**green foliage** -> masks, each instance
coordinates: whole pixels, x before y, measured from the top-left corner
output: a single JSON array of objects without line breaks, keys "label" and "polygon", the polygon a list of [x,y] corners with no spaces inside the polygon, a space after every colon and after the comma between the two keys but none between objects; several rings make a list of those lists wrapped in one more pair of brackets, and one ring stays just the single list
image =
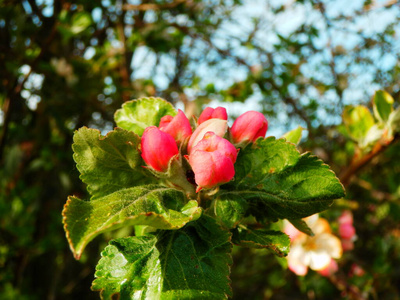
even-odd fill
[{"label": "green foliage", "polygon": [[287,142],[289,142],[293,143],[297,145],[300,143],[302,137],[302,133],[304,129],[300,126],[288,132],[283,135]]},{"label": "green foliage", "polygon": [[98,130],[83,127],[74,134],[74,143],[72,147],[74,151],[74,159],[77,164],[77,168],[81,174],[80,179],[88,185],[88,191],[92,196],[92,200],[103,197],[112,193],[130,187],[149,183],[152,181],[144,175],[143,162],[138,147],[140,144],[140,138],[135,133],[118,128],[108,133],[106,137],[102,137]]},{"label": "green foliage", "polygon": [[374,96],[373,101],[373,106],[374,114],[377,119],[382,122],[387,122],[389,118],[389,116],[393,110],[393,105],[394,101],[391,95],[385,91],[377,91]]},{"label": "green foliage", "polygon": [[[260,139],[252,146],[241,150],[235,166],[236,170],[235,181],[222,187],[217,197],[218,201],[216,205],[225,201],[238,202],[233,205],[240,208],[235,210],[237,219],[245,210],[244,206],[248,206],[247,214],[251,214],[261,221],[267,219],[283,218],[292,219],[303,218],[326,209],[331,205],[333,200],[344,196],[344,188],[329,167],[316,157],[308,153],[301,155],[292,143],[287,143],[282,139],[277,140],[271,137],[264,139]],[[227,220],[231,215],[225,215],[223,208],[215,212],[222,212],[221,218]]]},{"label": "green foliage", "polygon": [[344,109],[343,115],[343,121],[347,129],[349,134],[353,139],[362,144],[368,132],[375,122],[372,115],[367,107],[361,106],[349,106]]},{"label": "green foliage", "polygon": [[[265,11],[251,9],[248,1],[157,1],[143,2],[121,1],[23,1],[3,1],[0,5],[0,79],[3,87],[0,92],[0,294],[2,299],[97,299],[99,295],[88,290],[99,253],[106,245],[106,240],[131,234],[132,225],[107,233],[92,241],[78,261],[74,261],[59,218],[68,194],[80,199],[76,203],[96,201],[119,190],[153,182],[153,177],[140,166],[140,159],[134,148],[121,141],[136,143],[139,136],[117,129],[105,137],[93,129],[78,129],[85,126],[98,129],[104,135],[115,127],[113,114],[126,101],[143,97],[162,97],[180,106],[188,114],[196,114],[212,100],[229,101],[228,112],[241,111],[240,103],[247,107],[255,105],[267,115],[271,129],[284,132],[301,125],[308,133],[300,148],[318,154],[342,179],[351,168],[351,180],[345,181],[347,200],[336,201],[324,215],[331,223],[335,234],[337,227],[335,221],[343,209],[352,209],[358,238],[353,249],[338,260],[339,270],[334,276],[325,279],[313,271],[300,279],[285,268],[286,259],[278,259],[268,251],[234,246],[233,299],[288,299],[309,298],[326,299],[399,298],[399,237],[400,205],[399,148],[398,137],[400,129],[398,41],[399,7],[390,2],[366,1],[357,5],[343,7],[340,1],[294,1],[289,6],[269,0]],[[388,117],[390,99],[385,92],[378,92],[372,103],[375,119],[362,144],[348,138],[349,132],[338,128],[344,104],[362,105],[370,109],[373,86],[379,86],[390,94],[394,101]],[[202,204],[209,215],[221,208],[227,228],[237,227],[251,202],[241,198],[227,202],[221,193],[215,207],[205,200]],[[74,138],[82,139],[75,145],[87,150],[75,169],[72,147],[74,131],[79,130]],[[106,160],[113,161],[119,172],[103,166]],[[115,152],[112,145],[119,137],[121,156]],[[292,15],[299,16],[295,26],[286,26]],[[364,276],[352,271],[355,264],[364,270]],[[353,168],[360,158],[365,162],[360,168]],[[148,226],[141,234],[155,230]],[[237,19],[247,25],[237,27]],[[372,22],[383,26],[365,26]],[[103,170],[99,178],[94,170]],[[86,159],[97,163],[86,165]]]},{"label": "green foliage", "polygon": [[93,283],[92,289],[101,291],[101,299],[111,299],[113,294],[120,294],[121,299],[131,299],[135,298],[146,299],[227,299],[231,294],[230,282],[228,278],[230,266],[232,262],[230,254],[231,250],[230,234],[219,227],[212,218],[204,216],[197,221],[193,222],[178,230],[172,231],[160,231],[153,235],[123,238],[111,241],[102,253],[102,257],[96,269],[96,278]]},{"label": "green foliage", "polygon": [[279,256],[282,257],[286,256],[289,252],[290,244],[290,239],[285,233],[278,231],[271,231],[255,229],[255,230],[241,228],[239,227],[233,231],[233,235],[232,240],[236,245],[253,248],[260,249],[266,248],[269,249]]},{"label": "green foliage", "polygon": [[290,223],[298,230],[301,232],[305,233],[310,236],[314,236],[314,235],[313,231],[309,227],[305,221],[301,219],[289,219]]},{"label": "green foliage", "polygon": [[123,104],[122,108],[116,111],[115,116],[115,120],[118,126],[126,130],[132,131],[141,136],[143,133],[145,128],[151,126],[158,126],[162,117],[168,115],[175,116],[177,112],[171,104],[164,100],[160,98],[142,98],[142,99],[130,101]]},{"label": "green foliage", "polygon": [[190,221],[195,220],[201,215],[201,210],[197,205],[196,201],[185,202],[185,198],[182,192],[173,189],[155,185],[147,185],[136,187],[123,189],[98,199],[87,201],[83,201],[74,197],[69,198],[64,208],[63,213],[65,230],[72,250],[76,258],[79,259],[85,246],[95,237],[101,233],[125,226],[132,225],[150,225],[155,228],[164,229],[175,229],[180,228]]},{"label": "green foliage", "polygon": [[[343,187],[329,167],[308,153],[301,155],[293,144],[282,139],[260,138],[252,145],[240,150],[235,166],[236,170],[235,180],[222,186],[209,207],[206,194],[198,193],[197,200],[189,200],[194,189],[187,179],[184,163],[173,160],[167,173],[145,172],[140,153],[140,136],[146,127],[158,124],[162,116],[175,112],[172,106],[162,99],[142,98],[125,104],[115,115],[118,124],[126,128],[116,128],[104,137],[98,131],[85,127],[75,132],[73,145],[74,157],[83,182],[87,184],[91,198],[89,202],[73,197],[69,197],[63,211],[63,223],[72,252],[79,260],[86,245],[101,233],[132,225],[136,226],[136,237],[113,240],[104,251],[96,272],[97,279],[93,282],[93,289],[100,290],[103,298],[110,299],[115,293],[126,299],[134,297],[173,299],[178,298],[225,298],[230,295],[229,280],[230,249],[231,245],[229,228],[233,228],[233,243],[246,247],[271,249],[277,256],[287,256],[291,239],[286,234],[264,228],[259,229],[245,228],[240,223],[245,216],[254,215],[258,221],[269,222],[284,218],[296,219],[308,216],[326,209],[331,205],[332,200],[344,196]],[[302,132],[297,130],[292,138],[299,140]],[[213,216],[224,225],[224,229],[220,228]]]}]

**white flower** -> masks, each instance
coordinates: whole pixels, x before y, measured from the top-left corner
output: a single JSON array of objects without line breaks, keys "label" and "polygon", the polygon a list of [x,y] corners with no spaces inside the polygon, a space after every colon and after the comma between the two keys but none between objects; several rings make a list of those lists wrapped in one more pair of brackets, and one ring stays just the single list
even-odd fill
[{"label": "white flower", "polygon": [[298,231],[290,223],[286,226],[285,231],[292,239],[291,249],[287,258],[289,267],[289,269],[298,275],[305,275],[307,272],[309,267],[314,270],[319,271],[326,268],[330,265],[332,258],[337,259],[341,257],[342,253],[342,248],[340,239],[335,236],[331,233],[331,229],[327,220],[322,218],[318,218],[318,215],[314,215],[307,220],[305,220],[309,227],[311,228],[315,235],[312,237]]}]

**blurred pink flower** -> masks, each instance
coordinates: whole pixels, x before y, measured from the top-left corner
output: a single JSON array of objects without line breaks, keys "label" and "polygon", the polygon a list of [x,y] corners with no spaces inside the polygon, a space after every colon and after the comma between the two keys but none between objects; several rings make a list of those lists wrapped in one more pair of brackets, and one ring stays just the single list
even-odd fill
[{"label": "blurred pink flower", "polygon": [[338,266],[337,262],[333,259],[331,259],[330,264],[329,262],[328,266],[323,269],[317,272],[323,276],[328,277],[332,275],[338,271]]},{"label": "blurred pink flower", "polygon": [[[340,258],[342,254],[342,248],[340,240],[332,234],[330,226],[327,220],[322,218],[318,218],[318,215],[314,215],[304,220],[314,233],[314,236],[309,236],[301,232],[294,234],[293,228],[290,228],[291,225],[286,225],[284,230],[291,238],[292,242],[290,251],[287,257],[289,269],[298,275],[303,276],[307,273],[308,268],[318,271],[324,270],[329,267],[333,258],[336,259]],[[330,272],[334,270],[332,267],[324,272]],[[289,230],[285,230],[289,226]]]},{"label": "blurred pink flower", "polygon": [[353,216],[351,212],[349,211],[344,211],[338,220],[339,226],[338,232],[342,242],[342,246],[344,251],[348,251],[353,249],[354,247],[354,242],[357,238],[355,229],[353,225]]}]

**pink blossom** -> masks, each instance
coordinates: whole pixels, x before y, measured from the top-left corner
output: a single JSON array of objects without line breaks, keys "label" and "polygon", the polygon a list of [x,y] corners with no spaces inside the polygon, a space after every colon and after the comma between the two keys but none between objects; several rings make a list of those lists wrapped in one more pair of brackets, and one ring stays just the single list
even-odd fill
[{"label": "pink blossom", "polygon": [[342,239],[341,242],[343,250],[344,251],[349,251],[354,249],[354,241],[350,239]]},{"label": "pink blossom", "polygon": [[284,229],[284,233],[288,235],[291,241],[295,240],[296,238],[300,236],[301,232],[297,229],[290,223],[287,223],[287,224]]},{"label": "pink blossom", "polygon": [[237,149],[228,141],[211,132],[207,132],[202,140],[193,148],[191,153],[188,157],[189,163],[191,166],[195,175],[195,181],[198,186],[197,191],[201,190],[203,188],[212,188],[218,185],[228,182],[233,178],[235,173],[234,166],[237,156]]},{"label": "pink blossom", "polygon": [[146,164],[151,167],[155,170],[160,172],[164,172],[168,170],[169,163],[170,159],[179,153],[176,142],[171,135],[160,130],[156,126],[146,127],[141,140],[141,149],[142,153],[141,155]]},{"label": "pink blossom", "polygon": [[338,219],[339,224],[353,224],[353,216],[351,212],[347,210],[345,211],[344,211]]},{"label": "pink blossom", "polygon": [[239,116],[235,121],[230,131],[232,135],[234,145],[235,144],[253,142],[260,137],[265,137],[268,127],[268,121],[262,113],[254,111],[248,111]]},{"label": "pink blossom", "polygon": [[343,250],[348,251],[353,249],[354,247],[354,242],[356,239],[356,233],[355,229],[353,225],[353,216],[351,212],[349,211],[344,211],[338,220],[339,225],[339,229],[338,231],[341,238],[341,239]]},{"label": "pink blossom", "polygon": [[160,130],[167,133],[173,137],[178,144],[181,144],[186,138],[190,137],[192,133],[192,129],[189,121],[185,114],[180,110],[178,110],[178,114],[174,117],[167,115],[161,118],[159,126]]},{"label": "pink blossom", "polygon": [[360,266],[354,263],[353,263],[350,270],[349,275],[349,277],[357,276],[360,277],[364,275],[365,275],[365,270]]},{"label": "pink blossom", "polygon": [[338,271],[338,266],[337,262],[333,259],[332,258],[328,266],[323,269],[317,272],[323,276],[328,277],[332,275]]},{"label": "pink blossom", "polygon": [[222,137],[224,136],[226,132],[228,127],[227,122],[226,120],[218,119],[213,118],[215,119],[210,119],[205,121],[197,127],[197,128],[193,133],[189,140],[188,145],[188,153],[190,154],[193,147],[195,147],[199,141],[203,139],[204,135],[208,132],[212,132],[216,134],[217,136]]},{"label": "pink blossom", "polygon": [[346,239],[352,239],[355,234],[355,229],[352,224],[340,224],[339,227],[339,234],[341,238]]},{"label": "pink blossom", "polygon": [[208,107],[206,107],[201,114],[198,120],[198,123],[199,125],[205,121],[210,119],[215,118],[225,120],[227,120],[227,113],[225,108],[221,107],[214,108]]},{"label": "pink blossom", "polygon": [[[313,232],[315,236],[309,236],[304,233],[300,232],[291,236],[291,248],[288,256],[287,257],[289,269],[300,276],[304,276],[310,268],[316,271],[321,271],[329,273],[334,271],[334,263],[332,263],[332,259],[340,258],[342,254],[342,250],[341,241],[331,233],[331,229],[327,220],[322,218],[318,218],[318,215],[314,215],[304,220]],[[289,228],[287,232],[285,227],[285,232],[289,234],[295,230],[295,228]],[[286,226],[293,227],[288,221]]]}]

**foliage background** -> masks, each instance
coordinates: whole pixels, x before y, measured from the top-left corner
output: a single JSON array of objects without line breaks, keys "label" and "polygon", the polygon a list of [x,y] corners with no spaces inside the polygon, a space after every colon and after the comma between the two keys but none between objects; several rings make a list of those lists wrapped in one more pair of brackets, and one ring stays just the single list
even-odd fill
[{"label": "foliage background", "polygon": [[[1,299],[97,299],[99,295],[89,290],[99,254],[110,238],[129,234],[128,229],[96,239],[87,249],[80,261],[75,261],[68,247],[61,223],[61,211],[67,197],[72,194],[84,198],[86,191],[78,176],[71,149],[73,131],[83,126],[98,128],[104,133],[113,128],[113,113],[127,100],[147,96],[161,96],[190,114],[196,114],[206,105],[225,105],[233,118],[245,110],[254,109],[266,113],[270,124],[268,135],[279,135],[300,125],[308,130],[300,146],[302,151],[312,151],[330,165],[341,178],[349,172],[349,165],[359,148],[343,131],[341,114],[346,105],[363,104],[371,109],[371,99],[376,89],[384,89],[394,97],[396,108],[399,102],[400,10],[397,1],[322,1],[314,0],[292,1],[161,1],[142,1],[112,0],[95,1],[5,0],[0,5],[0,280]],[[285,264],[266,251],[235,248],[232,282],[234,299],[335,299],[342,297],[357,299],[396,299],[400,297],[400,175],[400,148],[397,136],[390,145],[369,159],[362,168],[350,170],[351,178],[345,180],[347,198],[338,202],[323,215],[331,221],[334,231],[337,218],[343,209],[353,210],[358,238],[353,251],[347,252],[339,262],[340,269],[336,275],[326,278],[311,271],[303,279],[286,270]],[[351,271],[354,263],[366,270],[363,276],[355,276]]]}]

